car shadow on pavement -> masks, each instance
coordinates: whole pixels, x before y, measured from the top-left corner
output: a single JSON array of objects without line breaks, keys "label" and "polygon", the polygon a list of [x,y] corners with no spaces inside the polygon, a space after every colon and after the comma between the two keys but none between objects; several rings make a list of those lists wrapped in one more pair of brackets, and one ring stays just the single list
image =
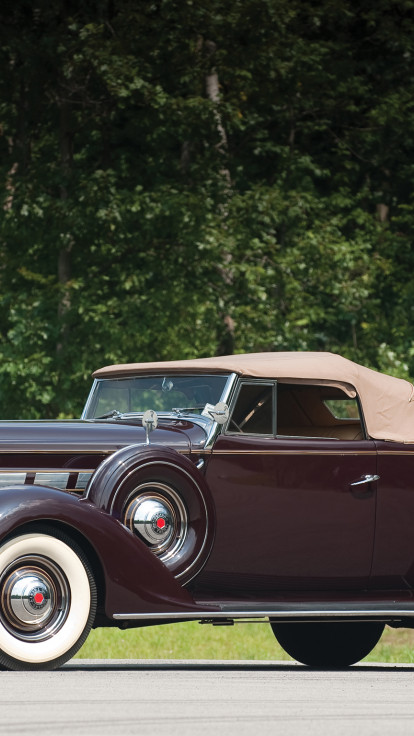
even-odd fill
[{"label": "car shadow on pavement", "polygon": [[[242,661],[238,660],[232,661],[198,660],[111,660],[107,659],[91,660],[74,659],[61,667],[59,671],[165,671],[238,671],[245,672],[252,671],[256,672],[260,671],[267,672],[271,671],[282,672],[299,671],[306,672],[325,671],[329,668],[312,668],[293,661]],[[414,664],[386,663],[363,663],[343,668],[330,668],[329,671],[335,671],[350,672],[354,670],[376,672],[414,672]]]}]

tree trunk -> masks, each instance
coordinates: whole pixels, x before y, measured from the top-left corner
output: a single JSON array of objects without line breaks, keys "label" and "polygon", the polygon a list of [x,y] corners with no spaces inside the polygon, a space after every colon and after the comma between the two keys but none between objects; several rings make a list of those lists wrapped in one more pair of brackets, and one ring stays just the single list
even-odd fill
[{"label": "tree trunk", "polygon": [[[71,301],[69,284],[71,277],[71,254],[73,246],[73,235],[69,232],[63,233],[63,242],[58,257],[58,280],[60,288],[60,295],[58,307],[58,320],[60,327],[59,339],[56,348],[58,355],[61,354],[68,339],[69,328],[66,319],[71,306]],[[72,166],[72,135],[70,121],[70,108],[67,100],[62,100],[60,104],[60,155],[62,179],[62,183],[60,189],[60,197],[63,203],[68,200],[67,182]]]},{"label": "tree trunk", "polygon": [[[214,114],[219,140],[216,148],[223,157],[227,156],[228,144],[226,133],[219,110],[220,96],[220,88],[218,72],[214,64],[214,55],[216,51],[216,45],[213,41],[204,40],[204,49],[211,66],[206,76],[206,93],[208,98],[214,105]],[[231,305],[221,314],[221,325],[218,344],[216,351],[218,355],[234,353],[234,344],[235,322],[231,315]],[[224,250],[222,264],[218,266],[218,271],[227,291],[231,294],[233,284],[232,261],[232,254]],[[231,193],[231,178],[228,166],[224,165],[219,171],[225,184],[224,193],[224,201],[220,208],[221,217],[224,229],[226,229],[226,220],[228,213],[227,203]]]},{"label": "tree trunk", "polygon": [[[224,157],[227,153],[227,137],[225,129],[222,122],[221,116],[219,111],[220,93],[219,77],[216,69],[214,63],[206,76],[206,92],[207,96],[214,104],[214,112],[219,138],[217,149]],[[213,41],[206,40],[204,43],[208,58],[213,59],[216,49],[216,45]],[[221,172],[226,182],[227,189],[230,190],[231,184],[230,170],[226,167],[222,167]]]}]

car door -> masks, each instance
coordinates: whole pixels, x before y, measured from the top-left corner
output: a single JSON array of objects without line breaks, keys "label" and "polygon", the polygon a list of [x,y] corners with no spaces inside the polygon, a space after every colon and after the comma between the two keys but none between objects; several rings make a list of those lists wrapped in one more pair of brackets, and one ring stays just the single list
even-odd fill
[{"label": "car door", "polygon": [[[206,477],[216,505],[216,534],[211,556],[198,582],[199,588],[234,595],[268,595],[282,591],[338,591],[363,589],[367,586],[373,556],[376,491],[376,449],[373,441],[360,437],[363,425],[360,417],[357,422],[345,420],[327,427],[322,426],[326,402],[317,409],[307,406],[293,418],[294,407],[284,412],[297,423],[300,416],[306,425],[287,429],[301,434],[286,435],[284,427],[277,427],[277,383],[270,381],[242,381],[232,406],[230,419],[225,430],[217,439],[207,466]],[[354,439],[342,439],[339,435],[350,432]]]},{"label": "car door", "polygon": [[375,549],[372,571],[371,588],[378,590],[400,591],[414,589],[414,552],[413,535],[414,513],[414,486],[413,482],[414,460],[414,444],[377,440],[376,445],[378,456],[378,473],[380,477],[376,513],[376,526]]}]

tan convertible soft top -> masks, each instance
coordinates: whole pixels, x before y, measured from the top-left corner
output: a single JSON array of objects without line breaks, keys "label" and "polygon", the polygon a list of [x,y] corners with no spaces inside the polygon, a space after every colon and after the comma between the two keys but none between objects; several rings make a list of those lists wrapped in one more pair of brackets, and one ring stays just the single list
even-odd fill
[{"label": "tan convertible soft top", "polygon": [[278,379],[282,381],[325,383],[341,386],[349,395],[354,395],[353,389],[355,389],[361,401],[368,433],[371,438],[414,443],[414,388],[410,382],[392,377],[361,366],[336,354],[320,352],[275,352],[267,353],[243,354],[186,360],[114,365],[101,368],[93,374],[95,378],[118,378],[151,373],[165,374],[182,373],[236,373],[243,376]]}]

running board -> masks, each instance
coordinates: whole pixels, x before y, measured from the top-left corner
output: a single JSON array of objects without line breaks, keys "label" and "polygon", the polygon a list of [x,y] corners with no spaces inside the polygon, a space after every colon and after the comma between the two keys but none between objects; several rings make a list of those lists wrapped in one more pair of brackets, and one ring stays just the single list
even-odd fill
[{"label": "running board", "polygon": [[408,603],[392,602],[382,602],[359,604],[335,604],[331,603],[305,604],[280,604],[264,605],[259,607],[230,605],[221,605],[219,610],[182,611],[164,612],[118,613],[112,615],[115,620],[182,620],[206,620],[213,621],[221,619],[283,619],[287,620],[296,619],[328,619],[349,618],[395,620],[414,617],[414,601]]}]

